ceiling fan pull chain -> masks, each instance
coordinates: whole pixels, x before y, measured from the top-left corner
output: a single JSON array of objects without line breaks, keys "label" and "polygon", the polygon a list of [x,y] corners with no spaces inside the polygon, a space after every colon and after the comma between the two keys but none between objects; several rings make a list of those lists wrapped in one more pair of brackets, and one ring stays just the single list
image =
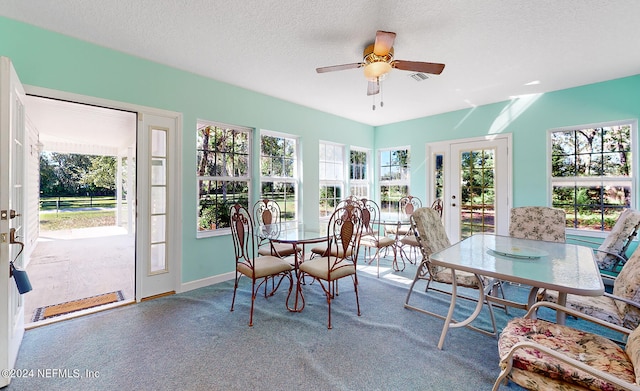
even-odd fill
[{"label": "ceiling fan pull chain", "polygon": [[382,86],[381,86],[379,78],[378,79],[377,83],[378,82],[380,94],[380,107],[382,108],[384,104],[383,101],[383,97]]},{"label": "ceiling fan pull chain", "polygon": [[372,106],[372,110],[375,111],[376,107],[375,103],[375,99],[376,95],[372,95],[373,104]]}]

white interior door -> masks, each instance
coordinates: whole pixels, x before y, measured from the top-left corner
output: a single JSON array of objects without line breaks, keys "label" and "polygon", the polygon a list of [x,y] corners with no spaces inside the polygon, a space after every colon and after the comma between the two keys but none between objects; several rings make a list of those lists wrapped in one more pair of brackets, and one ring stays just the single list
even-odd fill
[{"label": "white interior door", "polygon": [[444,210],[443,219],[450,241],[455,242],[480,232],[486,232],[504,235],[508,234],[508,218],[511,201],[511,159],[510,155],[511,135],[501,135],[488,139],[459,140],[428,145],[428,149],[435,179],[429,179],[432,198],[442,197]]},{"label": "white interior door", "polygon": [[[0,289],[3,293],[0,300],[0,369],[13,369],[24,332],[24,298],[19,294],[13,279],[9,274],[9,264],[12,259],[19,269],[24,266],[23,256],[18,245],[10,243],[11,231],[20,240],[25,235],[23,227],[25,177],[24,162],[25,156],[23,151],[25,130],[24,90],[9,59],[5,57],[0,57],[0,248]],[[0,376],[0,388],[10,383],[10,377]]]},{"label": "white interior door", "polygon": [[179,245],[179,226],[175,220],[175,211],[180,207],[177,192],[179,188],[178,177],[175,173],[176,169],[176,159],[168,152],[176,150],[169,145],[175,141],[177,124],[176,118],[145,114],[139,114],[138,145],[138,219],[137,226],[139,230],[137,239],[136,294],[138,301],[145,298],[177,291],[180,283],[179,256],[176,252]]}]

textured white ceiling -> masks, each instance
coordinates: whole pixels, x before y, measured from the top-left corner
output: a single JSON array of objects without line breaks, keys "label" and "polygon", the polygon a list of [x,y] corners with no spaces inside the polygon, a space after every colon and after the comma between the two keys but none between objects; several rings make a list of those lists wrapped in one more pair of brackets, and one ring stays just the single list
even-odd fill
[{"label": "textured white ceiling", "polygon": [[[302,1],[264,0],[257,1],[201,0],[180,1],[172,0],[58,0],[54,1],[0,0],[0,15],[22,21],[97,44],[245,88],[368,124],[379,125],[505,100],[515,96],[561,89],[640,73],[640,52],[637,48],[640,35],[640,0],[556,0],[349,0]],[[366,95],[366,81],[360,69],[322,74],[315,73],[316,67],[361,61],[363,47],[373,42],[377,29],[396,32],[395,59],[446,63],[443,74],[421,82],[413,81],[409,72],[394,70],[383,84],[384,107],[371,111],[372,99]]]}]

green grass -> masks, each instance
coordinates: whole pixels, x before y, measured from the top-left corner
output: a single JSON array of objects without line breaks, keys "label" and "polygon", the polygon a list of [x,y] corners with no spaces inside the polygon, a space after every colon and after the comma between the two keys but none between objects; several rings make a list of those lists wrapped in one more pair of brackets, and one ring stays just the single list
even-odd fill
[{"label": "green grass", "polygon": [[91,207],[99,207],[114,208],[116,202],[114,196],[96,196],[92,197],[40,197],[40,210],[54,210],[58,207],[61,209],[86,208]]},{"label": "green grass", "polygon": [[91,227],[106,226],[111,226],[115,225],[115,211],[76,211],[78,212],[42,213],[40,215],[40,229],[44,231],[49,231]]}]

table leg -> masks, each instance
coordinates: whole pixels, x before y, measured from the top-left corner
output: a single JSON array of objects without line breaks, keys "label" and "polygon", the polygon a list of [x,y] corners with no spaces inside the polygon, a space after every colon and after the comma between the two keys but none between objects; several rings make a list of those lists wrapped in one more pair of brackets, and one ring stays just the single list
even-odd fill
[{"label": "table leg", "polygon": [[[299,255],[297,242],[294,245],[294,271],[296,279],[296,286],[294,294],[295,298],[293,308],[289,304],[291,296],[291,292],[287,297],[286,302],[287,309],[292,312],[301,312],[305,305],[305,301],[300,282],[299,269],[299,265],[304,259],[304,245],[303,248],[303,252]],[[301,257],[301,259],[298,258]]]},{"label": "table leg", "polygon": [[439,341],[437,348],[441,350],[443,346],[445,338],[452,320],[456,302],[457,294],[457,283],[454,269],[451,269],[452,279],[452,284],[451,301],[447,316],[445,320],[442,332]]},{"label": "table leg", "polygon": [[[563,311],[556,311],[556,323],[559,325],[564,325],[565,323],[566,317],[566,313]],[[559,292],[558,299],[558,305],[565,307],[566,305],[567,293],[565,292]]]},{"label": "table leg", "polygon": [[452,277],[451,303],[440,338],[437,348],[441,350],[447,333],[449,328],[455,328],[468,326],[473,329],[488,335],[495,335],[497,331],[494,317],[490,303],[486,303],[489,305],[489,309],[494,331],[491,333],[471,325],[469,324],[477,318],[481,311],[485,301],[485,288],[481,276],[475,274],[475,276],[478,281],[479,290],[479,295],[476,307],[473,313],[466,319],[456,323],[453,318],[457,296],[457,282],[454,269],[451,269]]}]

